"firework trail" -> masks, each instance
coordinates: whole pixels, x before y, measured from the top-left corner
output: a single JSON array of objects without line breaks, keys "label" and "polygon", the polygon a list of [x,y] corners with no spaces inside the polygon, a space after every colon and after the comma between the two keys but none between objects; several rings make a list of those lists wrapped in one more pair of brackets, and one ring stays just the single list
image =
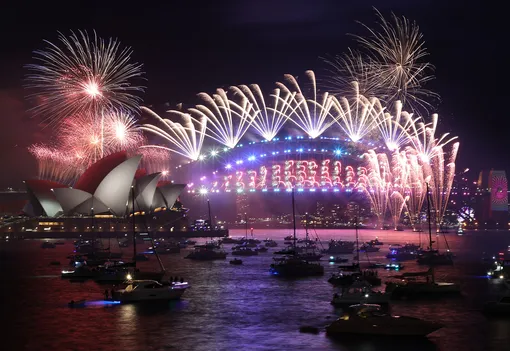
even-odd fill
[{"label": "firework trail", "polygon": [[434,157],[438,156],[438,152],[446,145],[458,137],[449,137],[449,133],[444,134],[439,138],[435,137],[438,121],[438,114],[432,114],[432,122],[426,124],[422,122],[409,124],[409,128],[406,132],[414,150],[418,155],[421,161],[426,163],[431,162]]},{"label": "firework trail", "polygon": [[377,216],[378,222],[378,227],[382,226],[388,205],[390,188],[391,184],[389,181],[391,177],[390,169],[388,160],[386,154],[376,154],[374,150],[370,150],[364,155],[367,165],[368,174],[362,176],[364,185],[362,189],[370,201],[371,203],[373,213]]},{"label": "firework trail", "polygon": [[405,202],[405,197],[404,197],[406,185],[408,181],[409,173],[409,169],[405,152],[394,152],[392,156],[391,165],[391,179],[390,190],[391,194],[389,198],[389,207],[395,229],[397,229]]},{"label": "firework trail", "polygon": [[369,37],[354,36],[365,52],[367,56],[365,63],[370,66],[370,74],[380,87],[378,96],[382,97],[387,104],[399,100],[414,111],[422,109],[426,111],[432,106],[427,100],[439,98],[438,94],[422,87],[434,77],[430,74],[435,70],[432,64],[423,61],[428,54],[424,45],[423,36],[417,24],[403,17],[399,18],[392,13],[392,21],[387,21],[380,12],[376,10],[379,21],[379,31],[362,24],[369,31]]},{"label": "firework trail", "polygon": [[271,95],[272,101],[271,105],[267,106],[264,96],[259,86],[255,84],[249,86],[243,85],[236,87],[232,87],[233,91],[245,97],[254,109],[254,118],[252,124],[252,126],[265,140],[270,141],[275,137],[289,117],[287,114],[290,108],[290,100],[295,94],[282,94],[280,89],[275,89]]},{"label": "firework trail", "polygon": [[[207,127],[207,119],[204,115],[198,120],[193,118],[188,114],[177,111],[167,111],[170,113],[175,114],[183,120],[184,124],[174,122],[168,119],[164,119],[148,108],[142,106],[141,110],[148,113],[160,123],[161,127],[151,124],[144,124],[141,129],[159,136],[163,138],[172,145],[169,147],[160,146],[156,148],[166,149],[172,152],[176,153],[194,161],[199,159]],[[148,145],[151,148],[156,147]]]},{"label": "firework trail", "polygon": [[[196,121],[202,121],[206,118],[207,126],[206,135],[216,141],[230,148],[234,148],[254,121],[256,112],[253,108],[253,106],[243,94],[236,94],[240,101],[231,100],[223,89],[217,89],[215,94],[211,95],[204,93],[197,94],[204,101],[205,105],[198,105],[194,108],[190,108],[189,111]],[[238,88],[232,88],[234,92],[238,92]]]},{"label": "firework trail", "polygon": [[389,113],[379,114],[380,120],[377,126],[384,141],[389,151],[399,150],[403,146],[410,142],[408,131],[414,127],[420,118],[412,119],[413,114],[402,110],[402,103],[398,100],[395,104],[395,115],[390,115]]},{"label": "firework trail", "polygon": [[348,96],[352,94],[350,87],[353,82],[356,82],[360,93],[367,97],[379,97],[381,88],[378,81],[374,78],[374,74],[373,70],[374,64],[370,62],[370,58],[365,57],[360,53],[349,48],[346,54],[334,56],[333,58],[324,58],[323,61],[330,66],[328,75],[324,82],[324,86],[336,96]]},{"label": "firework trail", "polygon": [[29,152],[36,158],[38,165],[38,179],[49,180],[63,184],[71,184],[82,174],[83,169],[77,166],[74,162],[75,161],[73,157],[60,151],[56,148],[46,146],[42,144],[35,144],[28,147]]},{"label": "firework trail", "polygon": [[424,176],[424,172],[421,165],[420,166],[418,158],[415,154],[406,153],[408,168],[409,166],[409,173],[408,180],[406,184],[404,192],[406,201],[406,205],[413,230],[417,230],[417,225],[420,219],[420,214],[426,194],[426,188]]},{"label": "firework trail", "polygon": [[142,87],[132,84],[132,80],[142,75],[141,69],[142,65],[130,62],[132,52],[131,48],[122,48],[120,42],[113,39],[105,40],[97,36],[96,31],[91,38],[86,31],[72,32],[68,38],[59,32],[59,45],[46,41],[47,47],[34,53],[37,64],[26,65],[29,71],[26,86],[32,91],[31,96],[36,97],[39,103],[34,109],[34,113],[44,115],[48,121],[55,123],[69,116],[85,113],[91,113],[95,116],[100,116],[101,111],[112,108],[117,108],[134,111],[138,109],[140,98],[134,94],[143,91]]},{"label": "firework trail", "polygon": [[333,106],[334,102],[331,95],[327,92],[319,95],[318,94],[314,71],[306,71],[305,75],[311,86],[311,98],[307,98],[300,86],[297,80],[294,76],[287,74],[284,76],[287,84],[277,82],[277,87],[283,91],[287,96],[291,96],[290,102],[279,98],[285,106],[290,106],[291,108],[288,114],[289,120],[293,122],[313,139],[319,137],[327,129],[336,122],[330,111]]},{"label": "firework trail", "polygon": [[433,158],[429,169],[430,175],[430,180],[429,184],[431,192],[432,205],[434,210],[437,228],[439,231],[447,206],[455,174],[455,161],[458,153],[459,143],[457,142],[452,145],[451,151],[447,154],[444,154],[442,146],[437,146],[437,156]]},{"label": "firework trail", "polygon": [[359,85],[356,81],[352,83],[355,93],[353,98],[349,99],[345,97],[338,99],[332,96],[333,106],[331,112],[337,122],[352,142],[357,142],[374,129],[378,125],[379,121],[384,119],[384,109],[377,98],[372,98],[369,99],[359,93]]}]

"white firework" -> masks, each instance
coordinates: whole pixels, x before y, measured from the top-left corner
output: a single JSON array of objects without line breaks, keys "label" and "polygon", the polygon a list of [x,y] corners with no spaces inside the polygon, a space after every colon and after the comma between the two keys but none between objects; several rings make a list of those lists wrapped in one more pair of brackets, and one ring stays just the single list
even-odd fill
[{"label": "white firework", "polygon": [[199,159],[207,127],[207,118],[204,116],[197,120],[193,118],[188,114],[177,111],[167,111],[181,118],[184,122],[183,124],[174,122],[168,119],[164,119],[154,112],[146,107],[142,107],[141,110],[147,112],[161,124],[161,127],[151,124],[145,124],[141,126],[141,129],[159,136],[165,139],[171,146],[168,147],[152,145],[148,145],[143,147],[160,148],[168,150],[183,156],[194,161]]},{"label": "white firework", "polygon": [[383,139],[389,151],[399,150],[401,147],[410,142],[407,131],[414,127],[420,118],[413,119],[413,114],[402,110],[402,103],[398,100],[395,104],[395,114],[391,116],[388,112],[378,115],[382,117],[382,119],[377,125]]},{"label": "white firework", "polygon": [[211,95],[204,93],[197,94],[206,104],[195,105],[197,106],[188,110],[195,120],[203,120],[204,117],[207,121],[208,127],[206,132],[207,136],[224,145],[230,148],[234,148],[252,124],[255,116],[253,106],[243,94],[236,94],[239,101],[237,102],[231,99],[227,96],[227,92],[222,89],[217,89],[215,94]]},{"label": "white firework", "polygon": [[244,95],[252,105],[254,117],[252,124],[252,126],[265,140],[270,141],[274,138],[283,126],[289,117],[287,114],[291,108],[290,101],[293,98],[294,94],[284,93],[283,95],[280,89],[275,89],[271,95],[272,100],[271,105],[267,105],[262,91],[258,85],[254,84],[249,86],[243,85],[236,87],[232,87],[233,90],[240,94]]},{"label": "white firework", "polygon": [[356,82],[351,82],[354,89],[354,94],[352,98],[343,97],[339,99],[333,98],[333,106],[330,113],[334,116],[332,119],[336,121],[352,142],[358,142],[366,135],[372,131],[384,117],[384,109],[377,98],[368,98],[360,94],[359,89],[359,84]]},{"label": "white firework", "polygon": [[294,76],[287,74],[284,77],[288,85],[278,82],[276,83],[278,87],[288,95],[292,97],[288,102],[282,101],[286,106],[291,106],[291,110],[288,114],[289,120],[294,123],[312,138],[317,138],[326,130],[336,122],[330,112],[334,103],[332,97],[329,93],[318,94],[314,71],[306,71],[305,75],[311,84],[311,98],[307,98],[307,94],[302,90],[297,80]]}]

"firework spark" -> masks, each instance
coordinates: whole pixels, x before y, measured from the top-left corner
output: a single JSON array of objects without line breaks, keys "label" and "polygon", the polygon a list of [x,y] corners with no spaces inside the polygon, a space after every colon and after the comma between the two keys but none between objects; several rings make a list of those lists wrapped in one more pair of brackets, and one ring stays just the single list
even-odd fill
[{"label": "firework spark", "polygon": [[243,94],[236,94],[239,98],[239,102],[232,100],[227,96],[227,92],[222,89],[217,89],[215,94],[200,93],[198,96],[204,101],[205,105],[200,104],[195,107],[188,110],[196,121],[207,121],[208,129],[203,131],[212,139],[230,148],[234,148],[246,132],[253,122],[255,116],[255,112],[252,105]]},{"label": "firework spark", "polygon": [[343,131],[344,131],[351,141],[357,142],[374,129],[378,125],[379,121],[384,119],[384,109],[377,98],[367,98],[359,93],[359,85],[356,81],[352,83],[355,94],[353,98],[349,99],[345,97],[338,99],[332,97],[333,103],[332,114],[336,117],[332,120],[337,121]]},{"label": "firework spark", "polygon": [[421,161],[426,163],[430,162],[435,157],[437,157],[439,152],[442,152],[442,148],[449,143],[458,137],[449,137],[449,133],[444,134],[440,137],[436,139],[435,135],[437,130],[438,118],[438,114],[432,114],[432,122],[426,124],[422,122],[418,123],[410,123],[409,128],[406,133],[412,145],[412,149],[417,153]]},{"label": "firework spark", "polygon": [[431,107],[428,100],[438,98],[437,94],[424,88],[423,85],[432,79],[433,65],[427,62],[422,62],[428,53],[424,45],[423,36],[417,24],[403,17],[398,17],[392,13],[392,21],[386,20],[380,12],[376,10],[379,21],[380,30],[378,31],[362,24],[368,30],[370,37],[354,35],[358,42],[365,50],[367,57],[364,62],[371,67],[369,75],[378,83],[378,96],[384,99],[387,104],[399,100],[405,105],[410,106],[412,110],[427,109]]},{"label": "firework spark", "polygon": [[113,109],[105,113],[104,113],[100,122],[102,131],[103,155],[105,150],[109,153],[117,151],[133,151],[137,149],[145,143],[145,139],[137,123],[137,119],[127,111]]},{"label": "firework spark", "polygon": [[46,41],[47,47],[43,50],[35,51],[34,55],[38,63],[26,65],[30,72],[27,76],[27,87],[34,92],[30,95],[37,98],[40,104],[33,109],[35,113],[43,115],[51,122],[57,122],[69,116],[84,113],[92,113],[96,116],[100,116],[101,111],[105,109],[116,108],[127,110],[137,110],[140,99],[134,94],[143,90],[142,86],[132,85],[132,80],[142,75],[141,69],[142,65],[130,62],[132,52],[131,48],[122,48],[120,42],[113,39],[105,40],[97,36],[96,31],[91,38],[86,31],[72,32],[68,38],[60,32],[58,38],[62,46]]},{"label": "firework spark", "polygon": [[161,177],[164,179],[169,177],[170,173],[170,168],[171,152],[166,148],[155,146],[148,146],[146,147],[141,147],[138,151],[142,156],[141,167],[146,170],[148,174],[160,172],[162,173]]},{"label": "firework spark", "polygon": [[34,156],[38,164],[38,178],[40,179],[49,180],[64,184],[71,184],[82,173],[83,169],[74,163],[75,160],[72,156],[61,151],[55,147],[51,147],[41,144],[35,144],[28,147],[29,152]]},{"label": "firework spark", "polygon": [[[334,103],[332,97],[328,92],[318,95],[315,75],[313,71],[306,71],[305,75],[311,85],[311,98],[307,98],[294,76],[288,74],[284,76],[288,85],[278,82],[276,83],[279,89],[292,97],[289,102],[281,101],[286,105],[292,107],[288,115],[290,121],[292,121],[312,138],[317,138],[327,129],[336,122],[330,112]],[[317,99],[319,96],[320,100]]]},{"label": "firework spark", "polygon": [[168,111],[169,113],[174,114],[181,118],[184,122],[184,124],[174,122],[168,119],[164,119],[148,108],[142,106],[141,110],[148,113],[160,123],[162,127],[151,124],[144,124],[141,129],[159,136],[163,138],[172,145],[169,147],[146,146],[151,148],[155,147],[165,149],[183,156],[191,160],[195,161],[199,159],[205,135],[206,135],[207,120],[206,116],[202,116],[199,120],[193,118],[188,114],[177,111]]},{"label": "firework spark", "polygon": [[389,151],[394,151],[399,149],[410,141],[409,138],[408,130],[412,129],[420,118],[412,118],[413,114],[402,110],[402,103],[398,100],[395,104],[395,114],[391,115],[388,113],[378,115],[383,118],[377,125],[383,139]]},{"label": "firework spark", "polygon": [[255,84],[250,86],[242,85],[238,87],[233,87],[234,91],[245,96],[252,105],[255,110],[254,112],[255,116],[252,126],[265,140],[270,141],[274,138],[287,120],[288,116],[287,114],[290,107],[290,100],[295,94],[282,94],[280,89],[275,89],[271,95],[273,99],[272,104],[268,107],[265,101],[264,95],[258,85]]},{"label": "firework spark", "polygon": [[364,184],[362,188],[365,194],[370,201],[373,213],[377,216],[378,222],[378,227],[382,227],[382,226],[388,205],[390,188],[391,184],[389,181],[391,177],[390,169],[388,160],[386,154],[376,154],[374,150],[369,150],[364,156],[367,164],[368,174],[362,176],[361,184]]}]

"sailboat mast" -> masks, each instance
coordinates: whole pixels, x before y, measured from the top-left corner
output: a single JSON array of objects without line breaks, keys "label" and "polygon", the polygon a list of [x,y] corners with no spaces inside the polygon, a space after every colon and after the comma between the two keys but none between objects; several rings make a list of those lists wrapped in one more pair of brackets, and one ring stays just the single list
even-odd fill
[{"label": "sailboat mast", "polygon": [[428,221],[429,239],[429,249],[432,250],[432,234],[431,217],[430,198],[430,194],[429,185],[430,184],[426,183],[427,187],[427,207]]},{"label": "sailboat mast", "polygon": [[356,215],[355,220],[355,226],[356,244],[356,252],[358,264],[359,264],[360,260],[359,255],[359,244],[358,227],[358,218]]},{"label": "sailboat mast", "polygon": [[136,245],[136,237],[135,210],[135,201],[134,186],[131,187],[132,207],[132,219],[133,239],[133,259],[134,265],[136,268],[136,258],[137,254]]},{"label": "sailboat mast", "polygon": [[211,200],[207,199],[208,210],[209,224],[212,232],[213,228],[212,217],[211,212],[210,201]]},{"label": "sailboat mast", "polygon": [[292,206],[293,224],[293,243],[294,253],[296,249],[296,226],[295,209],[295,205],[294,190],[292,188]]},{"label": "sailboat mast", "polygon": [[248,239],[248,218],[246,212],[245,214],[245,232],[246,242]]}]

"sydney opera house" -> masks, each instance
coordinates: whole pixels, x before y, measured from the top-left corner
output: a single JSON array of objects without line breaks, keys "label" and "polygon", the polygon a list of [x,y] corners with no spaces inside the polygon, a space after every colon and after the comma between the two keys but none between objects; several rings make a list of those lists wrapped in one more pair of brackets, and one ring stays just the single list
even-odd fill
[{"label": "sydney opera house", "polygon": [[118,152],[102,158],[88,168],[72,187],[51,181],[35,179],[25,181],[28,200],[22,211],[27,217],[11,225],[9,231],[24,232],[88,232],[92,231],[103,232],[133,231],[132,215],[139,219],[133,222],[137,232],[151,231],[187,231],[186,210],[179,201],[179,196],[186,185],[160,180],[161,173],[148,174],[145,170],[138,168],[142,155],[128,156],[126,152]]}]

